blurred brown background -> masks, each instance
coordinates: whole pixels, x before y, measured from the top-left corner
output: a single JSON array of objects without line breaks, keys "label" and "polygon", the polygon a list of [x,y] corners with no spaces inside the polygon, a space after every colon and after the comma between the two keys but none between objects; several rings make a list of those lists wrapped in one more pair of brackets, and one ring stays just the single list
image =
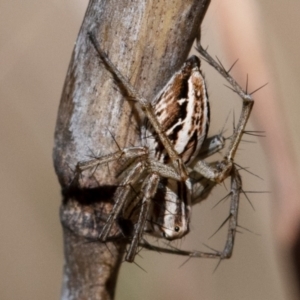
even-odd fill
[{"label": "blurred brown background", "polygon": [[[60,294],[63,260],[62,235],[57,211],[61,200],[60,191],[52,165],[53,136],[57,109],[63,84],[72,50],[88,0],[10,1],[0,0],[0,136],[1,140],[0,149],[1,202],[0,215],[0,299],[8,300],[23,299],[58,299]],[[242,230],[243,234],[238,234],[233,259],[221,263],[218,269],[214,272],[217,261],[192,259],[180,268],[185,258],[143,251],[136,262],[148,272],[143,271],[134,264],[123,263],[119,278],[116,299],[250,299],[292,299],[291,273],[285,255],[277,250],[272,229],[273,204],[271,194],[253,194],[249,196],[255,208],[255,212],[246,200],[242,199],[239,223],[253,232]],[[299,129],[300,60],[299,21],[300,1],[264,1],[259,2],[263,26],[260,30],[265,34],[269,60],[276,82],[272,83],[281,100],[282,113],[292,137],[291,148],[300,154]],[[224,220],[228,212],[228,202],[212,210],[213,205],[228,192],[220,186],[208,201],[196,207],[193,211],[192,233],[182,241],[174,243],[181,248],[206,250],[203,243],[219,249],[223,247],[226,228],[211,239],[207,239]],[[227,135],[231,133],[232,109],[236,104],[235,115],[239,114],[239,100],[225,87],[217,74],[203,63],[203,67],[207,78],[211,104],[212,124],[210,135],[218,133],[230,112]],[[267,155],[258,142],[254,144],[243,143],[237,161],[265,180],[259,179],[246,173],[242,173],[245,190],[272,191],[268,177]],[[213,1],[202,28],[203,45],[210,45],[210,52],[217,55],[225,62],[214,25],[214,15],[218,9],[218,1]],[[259,103],[255,103],[255,109],[259,111]]]}]

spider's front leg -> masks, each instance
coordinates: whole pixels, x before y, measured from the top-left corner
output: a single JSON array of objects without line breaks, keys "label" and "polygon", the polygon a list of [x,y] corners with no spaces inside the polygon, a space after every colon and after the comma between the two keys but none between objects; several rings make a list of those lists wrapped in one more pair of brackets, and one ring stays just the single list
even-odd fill
[{"label": "spider's front leg", "polygon": [[183,181],[188,179],[188,173],[182,159],[178,154],[174,148],[171,142],[161,127],[154,110],[152,104],[140,95],[137,91],[130,83],[121,73],[110,60],[105,53],[101,48],[93,32],[90,32],[89,35],[90,41],[91,41],[101,60],[111,72],[117,82],[123,86],[128,94],[128,96],[139,103],[143,111],[147,117],[154,129],[160,140],[167,152],[171,160],[174,167],[180,175]]},{"label": "spider's front leg", "polygon": [[234,160],[235,155],[244,132],[245,128],[253,107],[254,101],[251,96],[248,92],[243,90],[235,80],[231,77],[229,73],[220,63],[216,62],[200,44],[198,44],[197,49],[198,51],[209,64],[214,68],[229,82],[232,87],[232,90],[238,94],[243,100],[243,104],[241,114],[236,128],[231,138],[231,143],[226,154],[224,158],[215,168],[211,168],[208,164],[203,161],[199,161],[195,166],[194,169],[205,177],[216,182],[220,183],[230,175]]}]

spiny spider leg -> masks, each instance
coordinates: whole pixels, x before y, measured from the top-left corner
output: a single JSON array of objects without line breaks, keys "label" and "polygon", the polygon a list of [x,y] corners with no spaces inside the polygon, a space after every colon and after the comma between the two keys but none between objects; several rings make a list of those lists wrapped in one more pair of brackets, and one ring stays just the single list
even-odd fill
[{"label": "spiny spider leg", "polygon": [[94,167],[97,167],[103,164],[106,164],[110,162],[124,158],[125,159],[133,159],[147,155],[148,153],[147,149],[144,147],[132,147],[128,148],[125,148],[114,153],[98,157],[95,158],[87,161],[82,162],[78,162],[76,166],[76,170],[79,174],[86,170],[90,169]]},{"label": "spiny spider leg", "polygon": [[238,222],[238,213],[240,196],[242,189],[242,184],[241,177],[237,169],[233,166],[230,172],[231,180],[231,199],[229,215],[227,219],[229,224],[228,227],[227,239],[223,251],[215,251],[214,253],[198,251],[191,251],[176,249],[172,249],[155,246],[144,241],[139,244],[142,247],[146,249],[166,253],[187,256],[201,258],[212,258],[227,259],[231,257],[233,250],[234,243]]},{"label": "spiny spider leg", "polygon": [[[222,132],[219,134],[206,139],[203,144],[199,153],[195,159],[194,163],[188,168],[192,184],[192,206],[206,199],[209,195],[211,191],[217,184],[217,182],[211,180],[203,176],[193,169],[195,165],[200,159],[204,159],[209,157],[223,149],[225,146],[225,138],[223,137]],[[217,162],[213,162],[209,164],[212,168],[216,166]]]},{"label": "spiny spider leg", "polygon": [[115,221],[119,215],[120,212],[124,204],[131,189],[131,185],[132,185],[140,178],[140,174],[144,171],[145,166],[144,166],[143,162],[138,162],[130,171],[127,177],[121,182],[120,186],[116,189],[114,200],[115,198],[115,203],[111,212],[104,226],[102,231],[99,236],[100,241],[104,241],[106,240]]},{"label": "spiny spider leg", "polygon": [[138,243],[141,241],[147,219],[151,201],[155,194],[157,190],[157,188],[160,178],[156,173],[151,173],[147,178],[142,187],[143,192],[144,194],[138,222],[137,222],[132,241],[130,244],[130,246],[126,256],[125,260],[131,262],[133,261],[137,251]]},{"label": "spiny spider leg", "polygon": [[229,72],[225,70],[223,66],[215,61],[199,43],[196,48],[198,51],[210,65],[216,69],[231,85],[236,93],[242,98],[243,102],[242,111],[239,119],[238,124],[231,139],[231,143],[225,156],[223,160],[218,164],[217,168],[212,168],[205,162],[200,160],[195,166],[195,170],[201,174],[205,177],[217,182],[221,182],[229,176],[230,172],[233,165],[233,161],[238,147],[241,140],[249,117],[254,104],[254,100],[252,99],[251,94],[249,94],[242,89],[234,79],[230,76]]},{"label": "spiny spider leg", "polygon": [[[132,186],[141,178],[141,174],[147,169],[149,173],[153,175],[151,178],[155,175],[155,176],[159,176],[172,179],[178,181],[180,180],[180,176],[175,171],[172,167],[163,165],[162,163],[156,161],[152,161],[142,160],[137,163],[130,171],[128,175],[126,176],[117,189],[114,196],[115,202],[112,211],[107,220],[99,237],[100,241],[106,241],[109,234],[114,223],[118,217],[123,206],[128,197]],[[146,189],[152,190],[151,186],[146,185]],[[140,210],[140,219],[144,217],[141,216],[144,212]],[[157,184],[153,184],[156,192],[157,189]],[[146,195],[149,192],[145,191]],[[137,235],[137,233],[134,234]]]},{"label": "spiny spider leg", "polygon": [[156,133],[157,133],[172,162],[174,167],[178,172],[183,180],[188,180],[188,174],[185,166],[181,158],[178,154],[174,149],[173,145],[167,137],[164,131],[161,130],[161,127],[154,112],[154,110],[150,102],[143,98],[121,73],[119,71],[110,60],[104,52],[100,47],[98,42],[93,32],[89,32],[88,34],[91,41],[98,54],[101,59],[111,71],[115,79],[124,86],[129,95],[128,96],[140,103],[142,109],[147,116]]}]

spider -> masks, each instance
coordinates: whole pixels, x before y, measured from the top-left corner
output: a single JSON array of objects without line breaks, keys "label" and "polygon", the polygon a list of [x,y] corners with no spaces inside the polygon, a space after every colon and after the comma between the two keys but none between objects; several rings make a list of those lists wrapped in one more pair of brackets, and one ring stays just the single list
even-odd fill
[{"label": "spider", "polygon": [[[241,188],[241,180],[233,161],[254,103],[250,95],[239,86],[220,63],[216,62],[198,43],[197,49],[207,62],[211,65],[231,84],[232,88],[243,100],[243,107],[238,124],[231,138],[231,143],[223,160],[212,165],[199,158],[202,154],[205,158],[224,145],[224,141],[219,135],[219,142],[216,136],[210,140],[207,139],[210,115],[208,98],[204,78],[200,69],[200,59],[196,56],[189,57],[180,70],[176,72],[151,103],[143,98],[119,71],[100,47],[93,33],[89,33],[89,38],[98,54],[101,61],[110,72],[118,83],[123,86],[130,98],[138,102],[146,117],[146,121],[142,129],[142,139],[145,144],[140,147],[134,147],[124,148],[114,153],[84,162],[79,162],[76,167],[78,173],[115,160],[120,160],[124,165],[124,171],[125,175],[114,195],[114,206],[106,221],[99,238],[103,243],[107,240],[114,222],[123,217],[132,213],[137,220],[134,224],[129,248],[126,255],[125,260],[130,262],[134,260],[139,245],[153,249],[148,244],[142,243],[143,233],[148,231],[169,240],[177,239],[182,237],[189,232],[190,212],[192,203],[204,199],[211,189],[231,175],[232,181],[232,196],[229,220],[229,229],[227,242],[223,251],[209,254],[200,252],[183,252],[179,254],[186,255],[227,258],[231,256],[236,227],[239,195]],[[200,192],[193,196],[194,186],[200,186]],[[191,176],[195,172],[200,180],[194,182]],[[211,147],[212,151],[205,155],[203,150]],[[136,196],[132,196],[132,189],[139,191]]]}]

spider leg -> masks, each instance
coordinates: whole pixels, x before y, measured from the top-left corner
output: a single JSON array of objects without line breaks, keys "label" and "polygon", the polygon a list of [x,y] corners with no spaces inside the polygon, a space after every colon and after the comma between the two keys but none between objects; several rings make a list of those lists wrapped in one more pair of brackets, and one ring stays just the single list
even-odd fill
[{"label": "spider leg", "polygon": [[224,68],[221,64],[215,61],[199,43],[197,49],[198,51],[210,65],[216,69],[231,85],[233,90],[242,98],[243,104],[241,114],[239,119],[238,124],[231,139],[230,145],[223,160],[217,165],[217,168],[211,168],[208,164],[201,160],[196,164],[195,169],[201,174],[205,177],[209,179],[217,182],[221,182],[229,176],[233,165],[233,161],[238,147],[241,140],[254,103],[254,101],[249,93],[245,92]]},{"label": "spider leg", "polygon": [[[193,169],[195,162],[188,168],[189,172],[189,176],[192,182],[192,206],[206,199],[212,190],[217,184],[216,182],[209,179],[200,174],[195,170]],[[203,144],[199,153],[195,160],[205,159],[206,158],[221,150],[225,147],[225,138],[221,135],[223,134],[219,134],[206,139]],[[216,164],[216,162],[212,162],[209,167],[213,168]]]},{"label": "spider leg", "polygon": [[141,96],[137,91],[130,83],[121,73],[110,60],[105,53],[101,48],[93,32],[90,32],[89,35],[90,40],[98,54],[101,60],[109,70],[112,74],[115,79],[124,87],[129,97],[135,100],[140,104],[143,111],[147,117],[159,137],[161,142],[166,150],[171,160],[174,167],[180,175],[182,180],[184,181],[188,178],[188,174],[185,166],[181,158],[175,150],[173,145],[164,132],[163,132],[152,107],[151,103]]},{"label": "spider leg", "polygon": [[132,159],[147,155],[148,153],[147,148],[143,147],[128,147],[130,148],[125,148],[114,153],[102,156],[83,162],[79,162],[76,166],[76,170],[78,173],[82,173],[84,171],[113,161],[116,160],[124,158],[125,159]]},{"label": "spider leg", "polygon": [[133,261],[136,254],[138,245],[142,238],[142,235],[144,230],[148,215],[151,200],[154,196],[157,190],[158,185],[159,181],[160,178],[158,174],[154,173],[153,173],[148,176],[144,182],[143,194],[144,194],[137,224],[136,224],[133,237],[128,250],[125,260],[131,262]]},{"label": "spider leg", "polygon": [[[190,176],[192,181],[192,205],[194,205],[200,202],[201,202],[207,198],[212,190],[217,184],[216,182],[209,179],[205,177],[193,170],[194,171],[190,172]],[[214,162],[210,165],[212,166],[216,163]]]},{"label": "spider leg", "polygon": [[[142,156],[141,158],[129,172],[115,192],[114,199],[115,202],[112,211],[107,220],[99,237],[100,241],[106,241],[114,223],[120,215],[121,210],[125,203],[128,197],[133,185],[141,178],[144,171],[146,171],[150,174],[160,174],[158,176],[173,179],[180,182],[180,177],[173,167],[164,164],[155,160],[150,159],[146,160],[142,160]],[[145,196],[143,199],[142,206],[138,223],[141,222],[145,222],[144,217],[147,218],[148,214],[145,210],[148,205],[149,200],[144,200],[154,198],[152,194],[157,190],[157,184],[151,184],[151,182],[156,180],[154,175],[152,175],[145,181]],[[135,241],[138,237],[136,232],[133,241],[137,246],[139,240]],[[142,227],[142,233],[144,226],[138,225],[137,227],[139,233]],[[134,249],[135,245],[132,245],[131,249]],[[134,255],[130,251],[130,256]],[[149,198],[149,192],[152,197]],[[150,185],[147,184],[148,180]]]},{"label": "spider leg", "polygon": [[[186,184],[180,181],[180,177],[171,166],[164,165],[164,164],[154,160],[147,160],[139,161],[129,172],[125,179],[121,183],[119,187],[118,187],[114,196],[115,203],[99,237],[100,241],[106,241],[114,223],[119,216],[127,200],[132,187],[142,176],[141,174],[146,170],[149,174],[143,182],[141,190],[143,194],[142,203],[138,211],[138,220],[135,226],[133,237],[130,244],[128,252],[125,258],[126,261],[133,262],[136,253],[138,245],[142,238],[147,220],[149,217],[149,208],[152,199],[156,193],[160,177],[170,178],[186,187]],[[189,190],[187,194],[183,196],[188,199],[185,204],[189,206],[190,200],[189,196],[190,192]],[[170,228],[164,228],[170,230]]]},{"label": "spider leg", "polygon": [[231,199],[229,217],[228,222],[229,220],[229,226],[228,230],[227,239],[225,246],[220,257],[221,259],[226,258],[230,258],[232,254],[234,243],[237,225],[238,225],[238,214],[239,202],[240,194],[242,191],[242,182],[241,177],[238,171],[234,166],[231,173]]},{"label": "spider leg", "polygon": [[107,220],[98,238],[102,241],[106,241],[107,238],[109,234],[114,223],[118,217],[121,210],[124,204],[131,189],[131,185],[135,183],[140,177],[143,172],[145,167],[143,161],[141,161],[136,164],[130,171],[127,177],[122,181],[120,185],[117,189],[114,197],[115,201],[115,203],[112,209],[112,211]]},{"label": "spider leg", "polygon": [[227,219],[228,223],[228,228],[227,239],[224,247],[222,251],[209,252],[197,251],[192,251],[182,250],[174,248],[166,248],[155,246],[146,242],[141,242],[139,245],[146,249],[153,250],[160,252],[179,255],[186,256],[201,258],[212,258],[227,259],[231,257],[233,250],[234,243],[236,232],[237,225],[238,221],[238,214],[240,195],[242,191],[242,185],[241,176],[233,164],[230,175],[231,177],[231,199],[229,215]]}]

